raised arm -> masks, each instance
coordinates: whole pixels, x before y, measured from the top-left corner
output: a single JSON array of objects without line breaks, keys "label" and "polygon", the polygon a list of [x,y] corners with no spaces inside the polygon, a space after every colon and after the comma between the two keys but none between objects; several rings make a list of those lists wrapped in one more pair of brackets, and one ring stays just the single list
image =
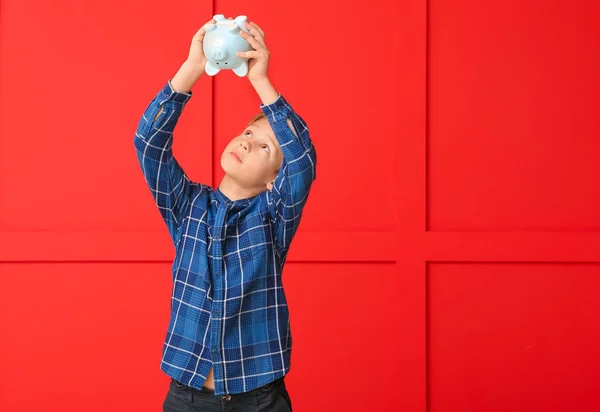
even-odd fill
[{"label": "raised arm", "polygon": [[267,201],[274,226],[277,245],[282,252],[287,253],[293,237],[297,231],[305,204],[307,200],[311,186],[316,177],[316,166],[317,160],[315,148],[310,138],[308,129],[302,118],[295,113],[291,106],[280,94],[276,101],[267,105],[261,104],[261,108],[267,117],[281,148],[284,157],[281,168],[271,190],[267,192]]},{"label": "raised arm", "polygon": [[304,207],[307,200],[312,183],[316,178],[316,153],[305,122],[296,114],[289,103],[275,90],[267,75],[270,53],[265,43],[263,30],[255,22],[245,24],[253,36],[241,31],[240,35],[247,40],[254,50],[249,52],[239,53],[241,57],[249,58],[249,70],[247,77],[262,101],[261,108],[274,132],[283,154],[283,162],[272,189],[266,193],[269,210],[275,231],[275,240],[279,250],[283,253],[287,253],[291,242],[298,228]]},{"label": "raised arm", "polygon": [[152,100],[140,119],[134,139],[134,144],[142,171],[163,219],[167,225],[171,237],[174,242],[178,229],[191,197],[198,191],[202,190],[204,186],[191,183],[187,176],[174,157],[172,151],[173,131],[182,112],[187,102],[192,96],[191,88],[204,72],[205,60],[202,50],[202,43],[204,32],[203,27],[194,35],[188,58],[183,64],[176,74],[158,93]]}]

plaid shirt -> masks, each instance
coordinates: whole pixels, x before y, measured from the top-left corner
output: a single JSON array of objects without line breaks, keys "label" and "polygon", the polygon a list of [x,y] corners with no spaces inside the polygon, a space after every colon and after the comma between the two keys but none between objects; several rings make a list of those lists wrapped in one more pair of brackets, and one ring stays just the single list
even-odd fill
[{"label": "plaid shirt", "polygon": [[[250,391],[283,376],[289,371],[292,345],[289,313],[282,283],[282,270],[291,241],[298,227],[311,185],[316,176],[316,154],[306,125],[281,95],[274,103],[259,106],[267,117],[285,157],[272,191],[266,191],[253,198],[231,201],[219,190],[189,180],[172,154],[173,131],[185,105],[193,94],[174,91],[169,80],[150,103],[139,122],[134,141],[140,166],[176,249],[172,270],[172,290],[170,320],[162,352],[161,369],[169,376],[191,387],[202,388],[212,366],[214,375],[216,394],[235,394]],[[290,119],[298,137],[293,134],[285,119]]]}]

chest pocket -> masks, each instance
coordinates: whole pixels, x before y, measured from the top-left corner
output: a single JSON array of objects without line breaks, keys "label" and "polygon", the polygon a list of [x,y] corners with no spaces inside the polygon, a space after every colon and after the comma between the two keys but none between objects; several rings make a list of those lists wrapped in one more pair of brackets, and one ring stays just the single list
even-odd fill
[{"label": "chest pocket", "polygon": [[236,225],[227,228],[227,238],[226,242],[229,243],[227,250],[235,252],[232,257],[237,259],[241,258],[243,262],[251,259],[259,259],[266,258],[267,254],[272,246],[272,237],[270,221],[268,214],[256,213],[239,220]]}]

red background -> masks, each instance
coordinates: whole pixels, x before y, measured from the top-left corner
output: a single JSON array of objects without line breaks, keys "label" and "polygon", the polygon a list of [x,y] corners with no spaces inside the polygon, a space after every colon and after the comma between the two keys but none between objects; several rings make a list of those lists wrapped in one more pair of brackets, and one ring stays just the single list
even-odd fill
[{"label": "red background", "polygon": [[[132,139],[142,110],[185,60],[192,35],[214,14],[247,15],[263,27],[272,56],[270,72],[274,84],[307,122],[319,154],[319,172],[284,273],[295,343],[293,368],[286,379],[295,411],[535,411],[600,410],[600,301],[597,297],[600,285],[600,127],[598,121],[600,90],[600,3],[594,0],[538,1],[412,0],[344,3],[260,1],[68,1],[0,0],[0,411],[160,411],[169,380],[159,369],[161,347],[168,322],[172,245],[136,162]],[[218,185],[222,176],[218,160],[225,145],[259,109],[260,101],[246,80],[228,72],[200,79],[176,130],[175,154],[193,180]]]}]

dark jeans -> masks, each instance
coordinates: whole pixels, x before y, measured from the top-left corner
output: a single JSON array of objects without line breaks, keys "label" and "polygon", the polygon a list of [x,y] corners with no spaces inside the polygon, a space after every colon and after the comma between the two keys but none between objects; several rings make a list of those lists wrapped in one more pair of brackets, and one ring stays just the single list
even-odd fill
[{"label": "dark jeans", "polygon": [[213,391],[207,388],[200,390],[187,386],[172,378],[170,384],[169,390],[163,404],[163,412],[268,412],[292,412],[291,400],[284,383],[284,377],[275,381],[251,391],[239,394],[223,395],[215,395]]}]

